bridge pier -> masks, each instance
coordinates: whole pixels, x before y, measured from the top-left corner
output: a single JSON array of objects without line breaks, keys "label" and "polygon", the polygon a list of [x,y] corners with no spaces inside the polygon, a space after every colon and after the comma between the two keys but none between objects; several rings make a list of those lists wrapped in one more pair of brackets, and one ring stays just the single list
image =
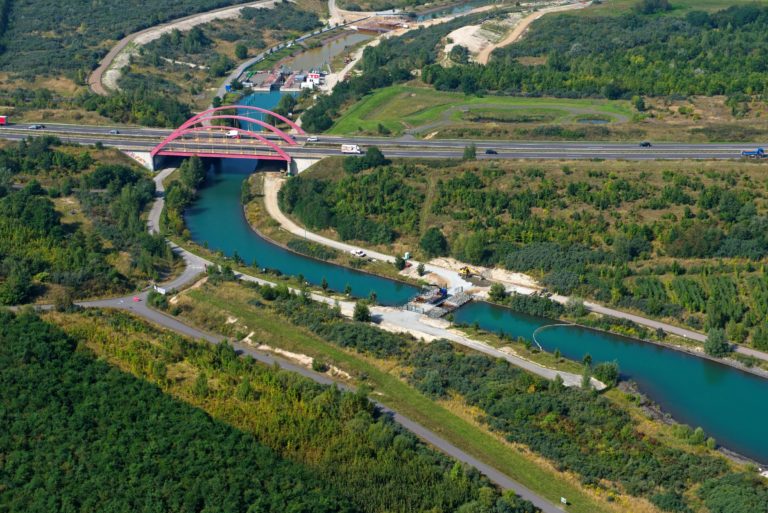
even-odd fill
[{"label": "bridge pier", "polygon": [[321,159],[315,158],[299,158],[293,157],[291,161],[288,166],[288,175],[297,175],[299,174]]},{"label": "bridge pier", "polygon": [[155,159],[150,152],[140,152],[136,151],[122,150],[122,152],[147,169],[151,171],[155,171],[157,169],[155,165]]}]

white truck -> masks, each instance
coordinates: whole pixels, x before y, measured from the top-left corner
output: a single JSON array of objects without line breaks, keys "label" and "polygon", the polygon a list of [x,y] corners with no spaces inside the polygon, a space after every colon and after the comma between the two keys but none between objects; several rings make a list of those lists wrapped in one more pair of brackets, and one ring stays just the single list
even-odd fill
[{"label": "white truck", "polygon": [[341,147],[341,153],[346,154],[362,154],[361,149],[359,145],[353,144],[342,144]]},{"label": "white truck", "polygon": [[239,138],[239,134],[240,135],[238,130],[230,130],[226,132],[226,137],[235,139]]}]

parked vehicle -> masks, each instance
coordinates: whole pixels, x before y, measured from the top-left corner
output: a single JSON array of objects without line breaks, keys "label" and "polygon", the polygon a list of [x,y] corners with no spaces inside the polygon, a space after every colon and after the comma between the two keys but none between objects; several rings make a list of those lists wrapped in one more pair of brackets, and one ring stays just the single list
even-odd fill
[{"label": "parked vehicle", "polygon": [[760,159],[768,157],[768,156],[765,152],[764,148],[761,147],[754,150],[745,150],[741,152],[742,157],[749,158]]},{"label": "parked vehicle", "polygon": [[342,144],[341,147],[341,153],[346,154],[362,154],[361,149],[359,145],[353,144]]},{"label": "parked vehicle", "polygon": [[354,250],[350,250],[350,253],[358,257],[362,257],[361,258],[366,256],[366,254],[363,250],[357,249],[352,249]]}]

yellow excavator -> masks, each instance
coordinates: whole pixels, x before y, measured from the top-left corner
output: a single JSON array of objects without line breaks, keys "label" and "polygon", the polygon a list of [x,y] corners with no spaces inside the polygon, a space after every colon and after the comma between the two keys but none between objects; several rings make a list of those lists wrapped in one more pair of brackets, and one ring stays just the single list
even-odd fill
[{"label": "yellow excavator", "polygon": [[464,278],[469,278],[473,276],[478,276],[481,274],[480,273],[473,269],[467,266],[463,266],[465,267],[460,268],[459,272],[461,277]]}]

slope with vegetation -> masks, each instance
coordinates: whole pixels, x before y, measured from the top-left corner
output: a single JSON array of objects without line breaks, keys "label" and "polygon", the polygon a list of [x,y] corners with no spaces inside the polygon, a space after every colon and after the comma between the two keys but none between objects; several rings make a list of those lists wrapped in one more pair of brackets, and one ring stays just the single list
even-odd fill
[{"label": "slope with vegetation", "polygon": [[[68,509],[82,511],[298,511],[309,512],[358,511],[328,483],[318,478],[308,466],[281,458],[254,436],[208,416],[205,412],[162,392],[161,388],[106,364],[63,332],[30,313],[0,312],[0,383],[2,387],[0,430],[1,483],[0,505],[4,511],[47,511]],[[287,378],[269,369],[253,369],[252,377],[268,383],[270,378]],[[232,352],[222,352],[208,365],[223,365],[238,359]],[[190,358],[205,359],[205,352],[190,344],[177,349],[190,352]],[[166,369],[156,360],[152,372],[157,376]],[[198,384],[194,392],[201,396],[208,394],[208,388]],[[255,382],[253,390],[242,396],[244,403],[259,390]],[[302,382],[292,384],[299,390]]]},{"label": "slope with vegetation", "polygon": [[10,0],[10,14],[4,36],[4,50],[0,57],[0,67],[7,71],[32,78],[35,74],[64,73],[82,83],[87,74],[108,51],[112,43],[131,33],[160,23],[164,21],[243,2],[236,0],[159,0],[148,3],[140,0],[111,0],[95,3],[66,0]]},{"label": "slope with vegetation", "polygon": [[[168,395],[202,410],[218,422],[224,423],[274,451],[278,457],[312,473],[313,479],[296,486],[296,491],[317,490],[330,499],[313,499],[321,508],[335,499],[341,511],[390,512],[433,511],[434,507],[446,511],[468,510],[489,513],[533,513],[534,509],[510,495],[503,496],[476,472],[432,450],[375,408],[365,396],[365,389],[357,393],[343,392],[334,386],[319,385],[306,378],[239,357],[231,346],[196,343],[156,329],[126,314],[111,312],[90,311],[80,314],[52,315],[79,344],[114,365],[152,383]],[[286,511],[309,511],[297,500],[296,505]]]},{"label": "slope with vegetation", "polygon": [[[344,320],[336,309],[288,292],[287,287],[237,285],[218,282],[215,287],[206,285],[181,296],[168,305],[170,312],[210,329],[223,330],[236,337],[245,336],[252,344],[263,344],[315,356],[314,369],[334,365],[353,373],[353,378],[369,384],[380,399],[394,404],[414,402],[422,393],[454,411],[460,411],[507,441],[523,445],[552,463],[560,471],[574,472],[586,488],[617,501],[632,496],[649,500],[663,511],[696,511],[700,500],[697,484],[705,481],[712,497],[743,494],[744,503],[759,501],[765,488],[748,473],[738,474],[721,458],[713,456],[704,445],[714,446],[699,429],[650,427],[625,408],[638,399],[613,390],[606,398],[585,390],[564,388],[561,383],[538,379],[504,362],[438,341],[425,345],[406,336],[390,334],[363,322]],[[270,326],[287,323],[278,336],[272,336]],[[311,335],[303,334],[286,326],[305,328]],[[407,389],[390,381],[394,378],[410,385]],[[477,434],[463,434],[465,439],[476,440]],[[721,480],[739,484],[732,489]],[[442,430],[449,430],[450,423],[442,423]]]},{"label": "slope with vegetation", "polygon": [[[473,65],[444,67],[434,65],[424,69],[423,80],[439,89],[461,89],[499,91],[503,93],[576,97],[583,96],[600,96],[613,99],[638,95],[662,96],[671,95],[729,95],[733,98],[764,93],[766,69],[759,55],[768,49],[768,7],[741,5],[716,12],[690,11],[684,18],[644,13],[628,13],[621,16],[585,17],[569,15],[544,17],[534,24],[529,35],[520,42],[494,52],[491,62],[486,66]],[[534,65],[522,64],[520,59],[545,58],[545,64]]]},{"label": "slope with vegetation", "polygon": [[20,304],[43,297],[65,301],[69,298],[121,293],[134,289],[140,283],[167,273],[173,264],[173,256],[161,237],[147,234],[141,215],[154,195],[154,184],[143,172],[127,164],[127,159],[117,158],[125,164],[107,164],[117,157],[114,151],[103,152],[64,146],[55,138],[45,137],[23,141],[0,150],[0,243],[0,304]]},{"label": "slope with vegetation", "polygon": [[[704,330],[725,329],[729,341],[748,342],[758,349],[768,350],[768,332],[762,324],[768,310],[768,284],[762,271],[768,254],[768,212],[762,168],[750,163],[603,163],[591,162],[523,164],[509,161],[488,163],[398,162],[352,175],[327,165],[317,175],[311,170],[288,182],[281,193],[283,208],[311,228],[333,228],[340,238],[351,238],[377,244],[390,243],[354,227],[371,225],[387,231],[391,238],[413,252],[420,247],[428,257],[449,255],[472,264],[501,267],[532,274],[553,292],[592,298],[611,305]],[[431,232],[438,228],[446,243]],[[391,180],[399,181],[398,188],[391,187]]]}]

